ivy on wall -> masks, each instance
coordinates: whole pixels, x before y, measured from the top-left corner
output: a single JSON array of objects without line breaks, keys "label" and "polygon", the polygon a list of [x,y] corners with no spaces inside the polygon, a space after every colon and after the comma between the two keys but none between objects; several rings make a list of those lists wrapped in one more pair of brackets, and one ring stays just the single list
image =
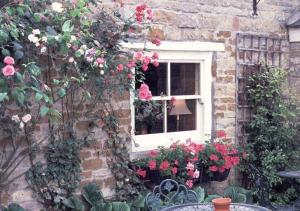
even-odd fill
[{"label": "ivy on wall", "polygon": [[[259,66],[253,71],[249,72],[246,89],[248,94],[249,104],[251,107],[253,117],[247,128],[249,134],[248,143],[250,149],[248,164],[254,165],[262,174],[266,181],[267,185],[270,189],[268,199],[278,203],[287,203],[295,197],[296,193],[295,186],[285,185],[288,181],[284,180],[277,175],[277,172],[286,169],[292,169],[295,162],[290,162],[294,159],[297,152],[295,147],[298,145],[296,137],[297,129],[297,106],[295,101],[288,91],[287,81],[288,71],[280,68],[263,66]],[[256,187],[257,178],[251,178],[256,192],[262,187]],[[248,175],[252,175],[250,170],[247,166],[248,171]]]}]

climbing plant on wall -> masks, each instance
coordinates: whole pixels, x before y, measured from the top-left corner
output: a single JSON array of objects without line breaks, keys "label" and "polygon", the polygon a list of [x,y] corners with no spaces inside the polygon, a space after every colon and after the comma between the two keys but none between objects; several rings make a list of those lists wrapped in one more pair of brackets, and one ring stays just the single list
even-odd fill
[{"label": "climbing plant on wall", "polygon": [[[32,1],[30,0],[16,1],[11,0],[1,3],[0,12],[0,104],[0,116],[1,134],[4,147],[0,154],[0,193],[19,177],[23,176],[25,172],[16,171],[25,159],[29,159],[31,168],[26,174],[27,181],[46,208],[65,209],[62,202],[74,192],[80,181],[79,150],[95,141],[94,133],[97,129],[99,120],[105,123],[102,128],[108,135],[105,145],[109,156],[108,163],[117,180],[117,198],[123,200],[136,197],[139,190],[139,181],[128,167],[129,156],[127,146],[128,139],[120,135],[118,116],[113,105],[115,95],[121,95],[131,89],[134,76],[132,69],[136,68],[139,74],[143,74],[149,64],[153,62],[157,65],[157,53],[154,60],[142,52],[135,52],[122,49],[121,42],[126,42],[132,37],[142,35],[136,32],[151,30],[152,10],[144,4],[138,5],[129,18],[124,17],[118,12],[118,8],[123,7],[122,3],[113,10],[104,9],[100,1],[88,0],[71,0],[61,3],[49,0]],[[87,129],[84,134],[76,132],[75,124],[82,119],[87,119],[89,123]],[[36,155],[45,150],[45,162],[37,162]],[[145,100],[152,99],[149,91],[141,90],[144,94]],[[151,38],[153,44],[160,45],[160,40]],[[92,7],[101,9],[91,10]]]},{"label": "climbing plant on wall", "polygon": [[[251,153],[249,153],[249,163],[259,170],[262,174],[266,181],[266,185],[270,188],[268,199],[281,203],[285,203],[292,199],[296,191],[295,187],[291,186],[289,191],[280,191],[287,189],[283,187],[278,189],[278,187],[283,181],[276,173],[281,170],[287,169],[291,169],[294,162],[291,162],[295,157],[297,142],[296,136],[297,128],[296,115],[297,107],[293,98],[288,91],[287,81],[288,71],[280,68],[258,66],[256,70],[249,72],[246,89],[253,116],[251,121],[248,126],[249,137],[248,142]],[[254,186],[257,184],[257,178],[252,178]],[[251,175],[251,168],[246,167],[250,171],[247,175]],[[260,187],[256,187],[258,192]]]}]

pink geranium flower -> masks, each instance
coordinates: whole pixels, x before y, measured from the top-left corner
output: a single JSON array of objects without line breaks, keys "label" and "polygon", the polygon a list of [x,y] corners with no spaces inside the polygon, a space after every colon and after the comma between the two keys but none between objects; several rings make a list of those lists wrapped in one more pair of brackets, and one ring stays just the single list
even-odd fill
[{"label": "pink geranium flower", "polygon": [[189,161],[186,167],[187,170],[192,170],[193,172],[194,168],[194,164],[190,162]]},{"label": "pink geranium flower", "polygon": [[155,170],[156,168],[156,161],[154,160],[150,160],[148,164],[148,165],[150,169],[151,170]]},{"label": "pink geranium flower", "polygon": [[196,169],[193,174],[193,178],[199,178],[200,172]]},{"label": "pink geranium flower", "polygon": [[7,65],[14,65],[15,63],[14,58],[9,56],[6,56],[3,61],[5,61],[3,62]]},{"label": "pink geranium flower", "polygon": [[186,182],[186,186],[190,188],[194,187],[193,186],[193,181],[191,180],[187,180]]},{"label": "pink geranium flower", "polygon": [[4,75],[5,76],[13,76],[15,73],[15,68],[11,65],[6,65],[6,66],[2,68],[2,72]]},{"label": "pink geranium flower", "polygon": [[177,167],[173,167],[172,169],[172,173],[175,174],[177,174],[178,170]]}]

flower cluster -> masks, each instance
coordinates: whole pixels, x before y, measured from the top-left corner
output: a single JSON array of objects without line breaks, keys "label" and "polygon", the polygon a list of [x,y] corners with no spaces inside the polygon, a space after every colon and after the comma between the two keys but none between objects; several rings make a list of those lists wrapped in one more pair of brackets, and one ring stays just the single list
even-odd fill
[{"label": "flower cluster", "polygon": [[3,75],[8,77],[9,76],[13,76],[15,73],[15,69],[13,65],[15,64],[14,58],[9,56],[6,56],[3,61],[3,62],[5,65],[2,69],[2,71]]},{"label": "flower cluster", "polygon": [[145,20],[145,19],[149,21],[152,21],[153,19],[153,13],[151,8],[150,8],[145,4],[140,4],[142,5],[137,5],[135,10],[135,14],[136,20],[138,23],[144,22],[142,21]]},{"label": "flower cluster", "polygon": [[214,141],[204,144],[200,144],[193,142],[189,139],[184,143],[175,142],[168,149],[160,147],[158,151],[151,151],[148,158],[136,161],[140,169],[158,170],[161,175],[169,177],[186,184],[190,188],[192,188],[195,182],[198,182],[201,175],[205,174],[211,177],[217,172],[222,173],[239,164],[241,158],[242,152],[233,145],[220,141],[226,137],[225,133],[220,134],[222,136],[215,139],[219,142]]},{"label": "flower cluster", "polygon": [[25,115],[20,119],[18,115],[13,115],[11,119],[15,122],[18,123],[20,128],[22,129],[26,123],[28,123],[31,119],[32,118],[30,114],[27,114]]}]

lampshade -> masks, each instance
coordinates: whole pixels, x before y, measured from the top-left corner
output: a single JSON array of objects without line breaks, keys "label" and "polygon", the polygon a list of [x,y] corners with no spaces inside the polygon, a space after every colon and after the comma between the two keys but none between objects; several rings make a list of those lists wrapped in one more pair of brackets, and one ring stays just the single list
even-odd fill
[{"label": "lampshade", "polygon": [[188,108],[186,104],[186,101],[183,99],[177,99],[173,102],[173,106],[169,114],[170,115],[178,115],[191,114],[191,112]]}]

